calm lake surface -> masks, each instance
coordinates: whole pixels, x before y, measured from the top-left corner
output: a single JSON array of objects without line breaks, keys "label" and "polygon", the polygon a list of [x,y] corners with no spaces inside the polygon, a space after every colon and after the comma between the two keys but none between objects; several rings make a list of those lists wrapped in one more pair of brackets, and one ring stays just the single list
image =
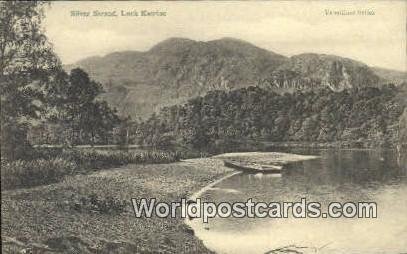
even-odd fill
[{"label": "calm lake surface", "polygon": [[[303,161],[288,165],[281,176],[262,174],[239,174],[225,180],[203,194],[202,201],[225,202],[244,202],[251,197],[254,201],[275,202],[290,201],[297,202],[304,198],[309,202],[321,202],[324,209],[331,202],[344,202],[351,201],[356,202],[373,201],[377,203],[378,218],[316,218],[296,219],[291,217],[279,219],[267,218],[213,218],[205,225],[200,218],[189,221],[196,234],[208,248],[219,253],[262,253],[287,246],[294,250],[295,246],[307,248],[297,248],[298,253],[342,253],[346,254],[387,253],[407,253],[407,161],[394,151],[390,150],[304,150],[296,149],[284,152],[308,155],[319,155],[318,159]],[[274,253],[295,253],[293,252],[270,252]]]}]

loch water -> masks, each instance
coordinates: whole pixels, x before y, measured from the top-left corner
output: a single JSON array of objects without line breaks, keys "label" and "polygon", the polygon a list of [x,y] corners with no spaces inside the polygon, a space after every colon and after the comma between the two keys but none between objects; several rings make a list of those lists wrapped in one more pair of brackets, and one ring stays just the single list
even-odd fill
[{"label": "loch water", "polygon": [[189,221],[196,234],[208,248],[219,253],[285,253],[271,250],[294,250],[298,253],[345,253],[349,254],[402,253],[407,252],[407,163],[406,156],[394,150],[333,150],[293,149],[284,152],[307,155],[318,155],[317,159],[295,162],[284,167],[281,175],[259,174],[237,174],[225,180],[203,193],[201,201],[224,202],[244,202],[251,198],[255,202],[281,202],[285,201],[298,202],[303,198],[308,202],[320,202],[323,210],[331,202],[375,202],[377,206],[377,218],[294,218],[290,216],[286,218],[211,218],[208,223],[203,223],[201,218]]}]

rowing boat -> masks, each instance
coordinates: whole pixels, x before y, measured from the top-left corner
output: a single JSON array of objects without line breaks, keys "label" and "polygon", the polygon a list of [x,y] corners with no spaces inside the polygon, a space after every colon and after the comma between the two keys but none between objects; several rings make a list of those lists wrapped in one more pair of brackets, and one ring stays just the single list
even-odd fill
[{"label": "rowing boat", "polygon": [[224,160],[224,164],[225,166],[245,172],[252,173],[281,173],[283,167],[282,165],[260,164],[255,163],[238,161],[228,160]]}]

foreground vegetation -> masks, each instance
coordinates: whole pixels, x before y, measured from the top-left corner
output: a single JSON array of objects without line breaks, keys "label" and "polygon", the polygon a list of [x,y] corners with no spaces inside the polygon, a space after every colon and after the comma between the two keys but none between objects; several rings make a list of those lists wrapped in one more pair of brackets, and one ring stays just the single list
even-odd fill
[{"label": "foreground vegetation", "polygon": [[33,186],[61,181],[64,176],[82,173],[88,173],[98,169],[116,167],[132,163],[140,164],[141,163],[167,163],[174,162],[179,160],[179,154],[174,152],[148,151],[130,151],[111,150],[107,151],[89,150],[67,149],[50,149],[38,150],[33,151],[30,158],[11,161],[1,159],[1,183],[2,189],[7,189]]},{"label": "foreground vegetation", "polygon": [[131,198],[155,198],[159,201],[173,202],[189,196],[214,180],[230,172],[220,161],[216,164],[213,159],[202,159],[195,162],[181,162],[157,165],[149,164],[132,164],[122,168],[103,170],[84,175],[66,176],[62,182],[24,189],[2,191],[1,209],[2,253],[9,253],[122,253],[210,253],[189,227],[184,224],[182,218],[135,218],[130,203]]}]

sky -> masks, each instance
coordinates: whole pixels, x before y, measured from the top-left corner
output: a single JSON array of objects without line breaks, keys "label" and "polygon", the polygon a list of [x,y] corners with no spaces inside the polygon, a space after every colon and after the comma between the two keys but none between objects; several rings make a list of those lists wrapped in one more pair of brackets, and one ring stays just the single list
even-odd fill
[{"label": "sky", "polygon": [[[247,41],[257,46],[288,56],[309,52],[339,55],[361,61],[369,65],[399,70],[407,71],[406,42],[406,29],[407,1],[386,1],[241,1],[149,2],[145,1],[139,2],[124,1],[120,2],[83,2],[79,1],[69,2],[53,2],[46,10],[44,24],[46,33],[54,48],[64,64],[69,64],[90,56],[102,56],[112,52],[130,50],[145,51],[164,39],[171,37],[183,37],[201,41],[213,40],[225,37],[232,37]],[[116,12],[117,16],[92,16],[95,11]],[[164,12],[166,16],[141,16],[143,10],[150,12]],[[72,11],[89,12],[89,16],[73,16]],[[120,16],[122,12],[137,12],[139,16]]]}]

